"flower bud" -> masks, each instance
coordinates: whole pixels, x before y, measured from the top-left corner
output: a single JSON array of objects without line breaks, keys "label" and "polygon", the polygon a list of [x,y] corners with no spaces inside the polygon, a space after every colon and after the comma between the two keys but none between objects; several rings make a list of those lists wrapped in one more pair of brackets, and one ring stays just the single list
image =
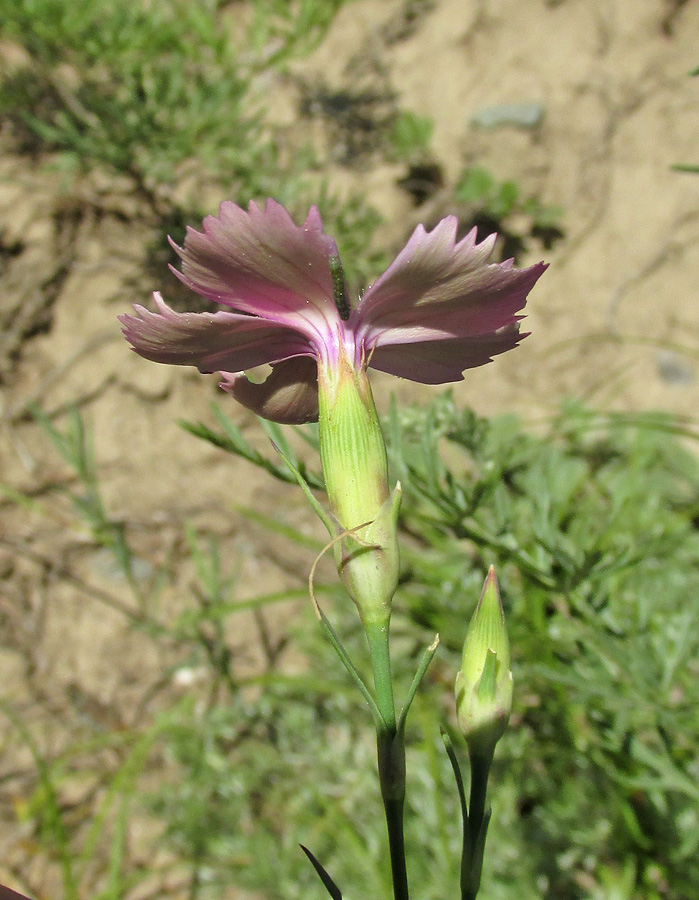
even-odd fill
[{"label": "flower bud", "polygon": [[456,700],[458,721],[472,754],[492,755],[496,744],[504,732],[511,711],[513,688],[508,637],[496,576],[492,565],[487,576],[479,602],[470,623],[465,642],[461,668],[456,679]]}]

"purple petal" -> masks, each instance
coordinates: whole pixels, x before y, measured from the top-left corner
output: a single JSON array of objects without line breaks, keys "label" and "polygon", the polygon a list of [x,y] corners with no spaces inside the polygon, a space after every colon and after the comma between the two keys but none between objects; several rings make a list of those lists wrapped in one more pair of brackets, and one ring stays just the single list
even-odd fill
[{"label": "purple petal", "polygon": [[[446,217],[429,233],[420,225],[394,262],[367,292],[353,315],[353,324],[369,353],[375,347],[370,365],[420,382],[435,383],[460,379],[462,370],[489,361],[490,355],[505,351],[501,329],[507,329],[506,335],[516,334],[517,312],[524,307],[527,295],[546,267],[543,263],[522,270],[514,269],[511,260],[498,264],[487,264],[495,242],[494,234],[477,245],[475,228],[459,243],[455,242],[457,223],[456,217]],[[421,342],[429,342],[431,348],[422,355],[432,375],[422,371],[417,362],[420,355],[415,348]],[[438,345],[442,346],[447,357],[440,366]],[[458,371],[456,379],[445,373]],[[488,337],[494,349],[488,350]]]},{"label": "purple petal", "polygon": [[315,361],[306,357],[296,357],[274,365],[271,373],[263,383],[253,383],[243,374],[221,373],[224,379],[220,386],[231,394],[237,401],[263,418],[283,424],[302,424],[318,420],[318,390],[317,365]]},{"label": "purple petal", "polygon": [[198,294],[241,311],[293,326],[312,335],[320,328],[326,333],[328,321],[340,321],[334,302],[329,259],[339,253],[335,241],[324,232],[321,218],[316,206],[312,207],[303,225],[297,227],[284,207],[270,199],[263,210],[251,202],[247,212],[228,200],[221,204],[218,217],[208,216],[203,220],[203,233],[188,227],[183,249],[173,245],[182,259],[182,273],[172,270],[186,284]]},{"label": "purple petal", "polygon": [[159,312],[154,313],[141,306],[135,305],[136,315],[120,316],[124,335],[139,355],[153,361],[171,364],[196,366],[203,374],[221,371],[236,372],[299,355],[314,355],[309,343],[303,335],[293,329],[250,316],[224,311],[213,313],[177,313],[168,306],[157,292],[154,297]]},{"label": "purple petal", "polygon": [[9,888],[4,885],[0,884],[0,900],[30,900],[26,896],[15,891]]},{"label": "purple petal", "polygon": [[369,364],[372,368],[425,384],[441,384],[463,380],[462,373],[465,369],[477,367],[492,361],[492,357],[515,347],[528,334],[520,334],[518,326],[514,324],[503,328],[498,332],[464,338],[455,338],[432,341],[422,341],[407,345],[396,344],[378,347],[371,356]]}]

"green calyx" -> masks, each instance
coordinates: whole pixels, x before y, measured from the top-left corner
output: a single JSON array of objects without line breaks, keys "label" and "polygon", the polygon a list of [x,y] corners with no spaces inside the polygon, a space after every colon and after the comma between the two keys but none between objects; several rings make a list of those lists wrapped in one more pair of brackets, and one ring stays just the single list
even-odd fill
[{"label": "green calyx", "polygon": [[343,537],[337,546],[336,560],[343,582],[358,607],[365,624],[387,622],[390,616],[390,603],[398,581],[397,515],[400,502],[400,487],[389,493],[386,448],[366,371],[353,365],[342,353],[338,365],[319,367],[319,430],[321,462],[332,514]]},{"label": "green calyx", "polygon": [[391,602],[397,586],[399,573],[399,556],[397,534],[397,520],[401,497],[401,487],[399,483],[384,503],[375,519],[342,540],[340,552],[336,556],[339,571],[346,588],[356,604],[365,624],[387,624],[390,618]]},{"label": "green calyx", "polygon": [[483,755],[492,754],[496,744],[504,732],[511,711],[513,690],[509,645],[502,606],[495,571],[490,567],[478,605],[470,623],[465,642],[461,668],[456,679],[456,698],[458,721],[471,751]]},{"label": "green calyx", "polygon": [[337,366],[319,366],[319,429],[321,462],[331,509],[343,528],[350,529],[375,518],[389,494],[387,460],[385,445],[366,370],[355,368],[342,353]]}]

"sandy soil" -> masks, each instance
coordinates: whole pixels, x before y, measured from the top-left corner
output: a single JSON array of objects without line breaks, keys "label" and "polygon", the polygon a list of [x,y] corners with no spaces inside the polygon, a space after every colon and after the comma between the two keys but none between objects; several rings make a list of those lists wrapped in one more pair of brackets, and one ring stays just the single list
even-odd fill
[{"label": "sandy soil", "polygon": [[[664,0],[435,0],[359,0],[342,9],[323,45],[288,76],[270,80],[273,115],[285,128],[306,130],[327,154],[330,182],[343,191],[361,190],[386,218],[379,237],[398,248],[418,221],[433,222],[451,210],[444,198],[466,164],[481,164],[564,210],[564,237],[549,252],[531,239],[522,264],[545,258],[552,264],[531,297],[526,325],[532,334],[518,350],[471,374],[454,389],[459,400],[486,414],[511,409],[530,419],[551,411],[562,396],[577,396],[599,406],[626,410],[659,409],[694,417],[699,401],[696,358],[699,351],[699,178],[671,170],[672,163],[699,163],[698,80],[686,77],[698,61],[699,3]],[[154,231],[140,220],[130,186],[108,177],[94,177],[68,192],[59,175],[6,152],[0,159],[0,325],[0,456],[3,484],[36,498],[37,508],[19,507],[0,498],[0,674],[30,715],[44,716],[46,741],[58,740],[62,717],[75,717],[75,690],[118,719],[140,695],[139,683],[161,668],[152,646],[98,598],[99,591],[118,598],[123,587],[86,534],[76,533],[70,505],[54,488],[71,481],[61,461],[26,411],[36,399],[50,412],[77,400],[93,428],[105,505],[154,564],[173,558],[177,574],[168,599],[177,605],[192,574],[184,561],[182,522],[192,522],[220,534],[227,553],[243,560],[241,595],[302,584],[307,567],[240,519],[235,506],[254,506],[314,529],[294,495],[180,430],[178,418],[211,420],[207,404],[216,397],[215,379],[151,364],[130,353],[120,335],[115,316],[175,281],[166,271],[150,284],[140,269]],[[322,84],[341,90],[370,84],[395,93],[401,108],[433,118],[433,156],[443,169],[445,188],[417,209],[399,184],[405,165],[376,165],[371,154],[339,164],[337,140],[320,118],[298,119],[300,84]],[[474,128],[470,119],[486,106],[541,103],[546,113],[538,127]],[[0,880],[27,864],[15,833],[0,829]],[[392,390],[402,399],[432,396],[433,390],[377,376],[380,406]],[[254,440],[262,440],[251,416],[222,397],[218,398]],[[31,869],[29,883],[41,883],[42,873]]]}]

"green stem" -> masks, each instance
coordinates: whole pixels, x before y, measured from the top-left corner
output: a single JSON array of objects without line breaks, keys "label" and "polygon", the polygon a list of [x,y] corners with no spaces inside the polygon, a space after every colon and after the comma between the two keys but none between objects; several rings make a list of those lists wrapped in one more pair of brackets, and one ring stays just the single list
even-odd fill
[{"label": "green stem", "polygon": [[470,753],[471,777],[469,811],[469,818],[475,831],[479,830],[485,814],[487,785],[489,773],[493,758],[493,752],[482,754]]},{"label": "green stem", "polygon": [[486,834],[490,818],[490,810],[486,811],[486,796],[489,773],[493,758],[494,746],[490,752],[480,753],[469,752],[471,771],[470,794],[467,826],[464,833],[464,851],[462,859],[461,886],[462,900],[475,900],[480,885]]},{"label": "green stem", "polygon": [[366,633],[369,645],[375,684],[376,702],[381,714],[386,731],[395,733],[397,726],[395,711],[389,647],[389,623],[369,623],[365,625]]},{"label": "green stem", "polygon": [[395,710],[389,648],[389,624],[385,623],[369,623],[365,625],[373,667],[377,705],[380,711],[382,720],[377,729],[377,749],[379,778],[387,825],[393,884],[394,900],[409,900],[403,826],[403,819],[405,796],[405,747],[402,729],[398,730]]}]

